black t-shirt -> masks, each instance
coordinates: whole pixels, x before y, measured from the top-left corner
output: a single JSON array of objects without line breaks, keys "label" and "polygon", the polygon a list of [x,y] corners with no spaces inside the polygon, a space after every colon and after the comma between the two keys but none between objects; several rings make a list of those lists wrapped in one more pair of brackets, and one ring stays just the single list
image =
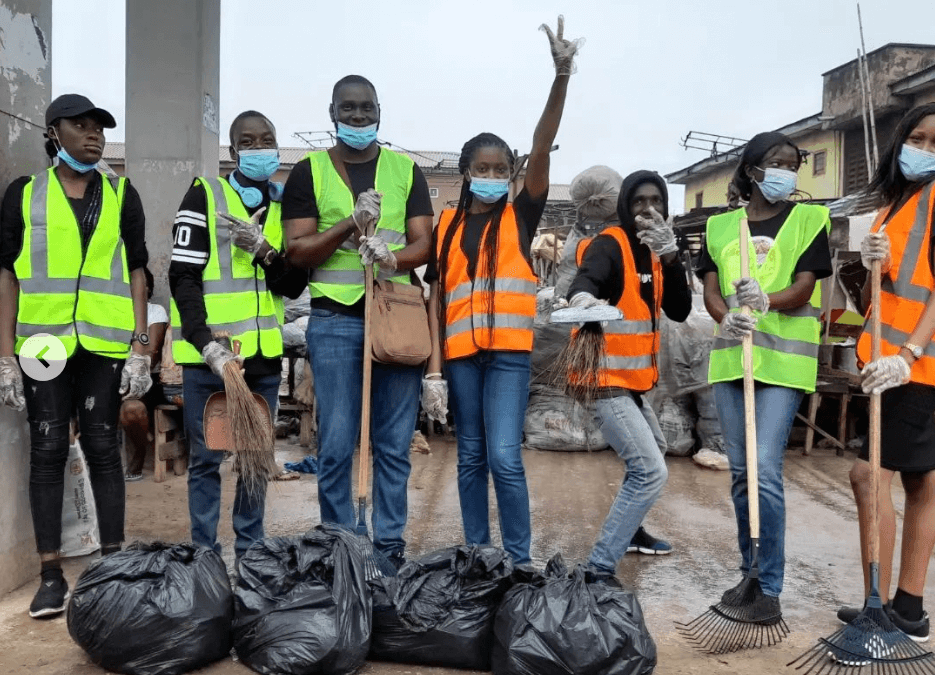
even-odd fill
[{"label": "black t-shirt", "polygon": [[[822,229],[799,259],[793,273],[812,272],[818,280],[832,275],[832,265],[830,247],[826,230]],[[786,202],[783,209],[775,216],[761,221],[748,220],[748,227],[758,258],[761,262],[774,243],[780,229],[795,206],[793,202]],[[695,273],[702,279],[709,271],[717,272],[718,268],[709,253],[706,241],[703,241],[698,268]]]},{"label": "black t-shirt", "polygon": [[[293,167],[286,182],[282,202],[282,219],[319,218],[320,214],[315,194],[310,159],[304,159]],[[406,219],[422,216],[432,217],[434,213],[426,179],[420,168],[414,162],[410,190],[406,205]],[[376,174],[378,155],[374,159],[361,163],[345,163],[355,201],[360,193],[375,187]],[[364,299],[352,305],[345,305],[326,297],[319,297],[311,299],[311,307],[332,311],[343,314],[362,317],[364,312]]]},{"label": "black t-shirt", "polygon": [[[531,244],[545,208],[548,196],[547,192],[537,199],[532,199],[524,187],[512,202],[519,232],[521,251],[528,257],[530,256]],[[467,258],[469,275],[474,278],[481,245],[481,239],[492,212],[468,214],[464,221],[461,245],[462,252]],[[433,245],[432,253],[424,277],[426,284],[439,279],[437,261],[437,246]],[[435,235],[437,238],[437,226]]]},{"label": "black t-shirt", "polygon": [[[25,186],[31,180],[32,176],[24,176],[15,180],[8,186],[0,206],[0,267],[14,272],[14,264],[22,249],[25,229],[22,208],[22,197]],[[148,262],[148,253],[145,242],[145,218],[140,197],[134,186],[127,180],[120,222],[121,237],[124,243],[129,271],[145,267]],[[77,222],[81,223],[91,203],[98,182],[104,179],[97,171],[87,187],[83,197],[78,199],[68,198]]]}]

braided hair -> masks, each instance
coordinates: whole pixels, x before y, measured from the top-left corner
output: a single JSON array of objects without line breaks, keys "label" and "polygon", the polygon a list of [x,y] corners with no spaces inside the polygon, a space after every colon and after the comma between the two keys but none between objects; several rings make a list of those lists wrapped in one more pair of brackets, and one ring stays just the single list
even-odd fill
[{"label": "braided hair", "polygon": [[[463,178],[457,208],[443,240],[438,258],[438,270],[440,283],[439,324],[443,333],[443,345],[447,330],[447,302],[445,288],[449,255],[452,242],[457,231],[465,226],[467,213],[473,202],[473,195],[470,190],[470,182]],[[485,311],[487,318],[488,338],[492,337],[494,313],[494,302],[493,283],[496,276],[499,227],[502,215],[506,206],[508,197],[504,195],[487,214],[490,226],[479,246],[486,256],[486,270],[482,276],[486,277],[490,292],[486,294]],[[493,148],[502,149],[508,158],[510,173],[512,175],[514,164],[513,154],[506,142],[495,134],[484,132],[468,140],[462,148],[458,163],[458,169],[462,176],[467,173],[477,151],[482,148]],[[475,268],[472,280],[477,278],[478,272]]]}]

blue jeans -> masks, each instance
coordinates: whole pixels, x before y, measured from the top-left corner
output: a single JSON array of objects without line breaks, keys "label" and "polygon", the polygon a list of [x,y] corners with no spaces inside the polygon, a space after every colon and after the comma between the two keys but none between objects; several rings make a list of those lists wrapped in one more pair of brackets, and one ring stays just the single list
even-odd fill
[{"label": "blue jeans", "polygon": [[498,507],[503,548],[512,556],[514,564],[530,563],[531,534],[529,498],[521,451],[523,428],[529,388],[530,353],[482,351],[472,356],[450,361],[446,364],[458,445],[458,483],[465,539],[468,544],[490,545],[488,494],[489,474],[492,473]]},{"label": "blue jeans", "polygon": [[[760,533],[759,540],[759,576],[761,588],[766,595],[778,597],[783,588],[785,517],[783,478],[783,465],[784,453],[793,421],[803,395],[803,391],[786,387],[757,384],[755,390]],[[738,542],[741,555],[741,571],[746,576],[752,564],[752,554],[747,484],[745,441],[744,402],[742,381],[713,384],[717,409],[731,470],[731,492],[738,529]]]},{"label": "blue jeans", "polygon": [[[354,450],[359,436],[362,400],[363,318],[312,307],[306,335],[317,405],[318,435],[318,493],[321,521],[352,527],[357,522],[355,504],[351,498],[351,473]],[[421,388],[422,368],[381,364],[373,362],[371,387],[371,445],[373,453],[372,524],[374,546],[385,555],[404,552],[405,547],[404,533],[407,517],[407,486],[411,468],[409,453],[418,413]]]},{"label": "blue jeans", "polygon": [[667,445],[653,410],[644,398],[639,402],[632,394],[596,400],[596,411],[600,421],[600,429],[605,439],[626,464],[626,475],[589,557],[589,565],[604,572],[615,573],[617,562],[625,555],[632,539],[647,513],[660,495],[667,481],[668,473],[664,458]]},{"label": "blue jeans", "polygon": [[[217,527],[220,515],[221,489],[220,466],[225,453],[208,450],[205,445],[203,416],[206,402],[211,394],[224,390],[223,380],[205,368],[185,367],[183,371],[184,404],[183,408],[185,431],[189,441],[188,494],[192,540],[195,545],[213,549],[220,554],[221,547],[217,540]],[[232,521],[235,536],[235,554],[238,561],[254,541],[264,538],[263,522],[265,506],[265,485],[262,495],[249,495],[238,475]],[[274,420],[277,412],[280,374],[258,376],[246,376],[246,382],[252,391],[261,395],[267,402]]]}]

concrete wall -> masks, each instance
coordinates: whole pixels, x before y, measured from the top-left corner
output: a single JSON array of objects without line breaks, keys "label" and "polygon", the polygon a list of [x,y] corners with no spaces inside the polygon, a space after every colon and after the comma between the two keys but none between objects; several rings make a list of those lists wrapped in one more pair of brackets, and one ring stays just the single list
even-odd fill
[{"label": "concrete wall", "polygon": [[[47,166],[43,149],[44,113],[51,96],[51,58],[52,0],[0,0],[0,42],[3,46],[0,58],[0,191],[5,191],[10,181],[21,175],[33,174]],[[28,501],[29,437],[25,414],[0,405],[0,492],[3,496],[0,500],[0,595],[21,585],[37,574],[38,566]]]}]

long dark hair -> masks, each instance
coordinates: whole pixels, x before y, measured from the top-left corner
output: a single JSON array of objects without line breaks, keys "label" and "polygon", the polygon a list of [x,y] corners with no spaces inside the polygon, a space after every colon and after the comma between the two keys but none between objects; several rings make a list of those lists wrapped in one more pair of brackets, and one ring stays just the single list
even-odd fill
[{"label": "long dark hair", "polygon": [[868,186],[868,191],[874,192],[883,200],[884,204],[894,204],[900,201],[908,189],[918,187],[918,183],[911,181],[904,176],[899,166],[899,158],[902,147],[912,132],[922,119],[931,115],[935,115],[935,103],[930,103],[913,108],[908,111],[899,122]]},{"label": "long dark hair", "polygon": [[732,181],[738,190],[742,199],[750,200],[753,188],[753,181],[746,171],[747,167],[756,168],[767,154],[777,146],[788,145],[795,150],[799,159],[799,165],[801,165],[801,153],[797,145],[787,136],[778,132],[764,132],[756,135],[746,144],[733,176]]},{"label": "long dark hair", "polygon": [[[627,235],[638,273],[641,275],[652,274],[652,257],[650,249],[639,241],[636,235],[635,217],[631,213],[630,204],[634,191],[645,183],[652,183],[659,189],[662,197],[662,217],[669,219],[667,186],[664,179],[655,171],[641,170],[632,173],[625,177],[621,185],[617,203],[617,213],[621,227]],[[651,315],[655,318],[655,308],[654,285],[640,283],[640,290],[641,297],[649,309]]]},{"label": "long dark hair", "polygon": [[[440,310],[439,324],[443,332],[443,341],[447,333],[447,323],[446,318],[447,302],[445,290],[449,254],[452,242],[457,231],[464,227],[468,211],[473,202],[473,195],[470,190],[469,181],[463,178],[457,208],[443,240],[438,258]],[[486,294],[485,311],[487,318],[488,336],[492,335],[494,314],[493,285],[496,276],[499,227],[501,218],[507,203],[508,195],[495,202],[494,207],[488,214],[490,225],[479,249],[486,255],[486,268],[485,273],[491,292]],[[476,152],[481,148],[490,147],[501,149],[507,154],[511,176],[514,168],[513,154],[505,141],[494,134],[485,132],[477,135],[466,142],[462,148],[458,163],[458,169],[462,176],[467,172]],[[478,270],[474,270],[474,279],[478,277]]]}]

